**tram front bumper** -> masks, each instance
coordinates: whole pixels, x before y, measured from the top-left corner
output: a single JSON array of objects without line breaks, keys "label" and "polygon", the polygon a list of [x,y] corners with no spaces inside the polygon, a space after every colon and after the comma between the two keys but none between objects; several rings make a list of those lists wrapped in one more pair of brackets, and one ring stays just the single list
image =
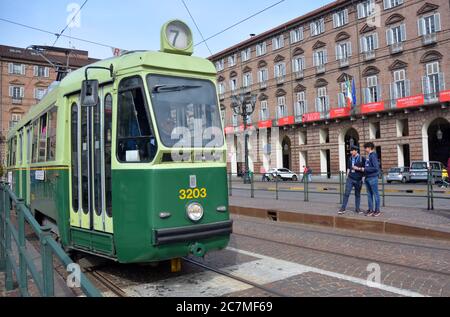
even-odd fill
[{"label": "tram front bumper", "polygon": [[164,246],[178,243],[189,242],[196,242],[220,236],[227,236],[231,235],[232,231],[233,221],[231,220],[217,223],[176,228],[162,229],[154,230],[154,246]]}]

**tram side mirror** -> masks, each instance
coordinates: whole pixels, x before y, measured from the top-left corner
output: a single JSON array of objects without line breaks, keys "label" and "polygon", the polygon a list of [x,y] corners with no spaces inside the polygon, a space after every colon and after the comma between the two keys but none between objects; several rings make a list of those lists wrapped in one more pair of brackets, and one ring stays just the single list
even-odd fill
[{"label": "tram side mirror", "polygon": [[97,106],[99,99],[98,91],[99,89],[99,84],[98,80],[85,80],[82,82],[81,97],[81,105],[87,107],[93,107]]}]

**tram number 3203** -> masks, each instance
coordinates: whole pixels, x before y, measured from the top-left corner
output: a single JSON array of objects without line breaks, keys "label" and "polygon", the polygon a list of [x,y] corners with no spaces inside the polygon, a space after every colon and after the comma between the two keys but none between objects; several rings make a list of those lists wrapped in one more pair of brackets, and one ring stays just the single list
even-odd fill
[{"label": "tram number 3203", "polygon": [[194,189],[183,189],[179,191],[179,199],[181,200],[185,200],[196,199],[203,198],[201,199],[207,198],[207,189],[205,188],[199,188],[201,189],[196,188]]}]

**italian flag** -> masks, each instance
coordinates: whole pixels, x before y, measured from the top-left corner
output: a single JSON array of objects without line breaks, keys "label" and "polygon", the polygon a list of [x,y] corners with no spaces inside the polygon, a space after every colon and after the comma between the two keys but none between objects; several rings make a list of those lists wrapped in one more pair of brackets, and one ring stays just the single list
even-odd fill
[{"label": "italian flag", "polygon": [[349,79],[347,79],[346,83],[346,87],[345,96],[347,107],[350,108],[352,107],[353,103],[352,85]]}]

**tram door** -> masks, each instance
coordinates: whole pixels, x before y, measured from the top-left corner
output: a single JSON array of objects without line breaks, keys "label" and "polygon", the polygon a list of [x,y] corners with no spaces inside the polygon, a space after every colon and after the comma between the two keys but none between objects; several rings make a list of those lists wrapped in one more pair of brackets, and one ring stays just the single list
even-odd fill
[{"label": "tram door", "polygon": [[27,205],[30,206],[31,202],[30,193],[31,195],[31,170],[30,170],[32,146],[31,141],[32,143],[32,127],[30,123],[26,128],[26,152],[25,156],[22,156],[26,163],[26,172],[25,170],[26,176],[26,185],[25,183],[26,191],[25,200]]},{"label": "tram door", "polygon": [[71,105],[71,155],[72,159],[71,178],[71,198],[72,202],[71,219],[71,226],[77,227],[88,230],[111,233],[113,232],[112,208],[111,165],[112,131],[112,108],[113,100],[111,92],[112,87],[100,87],[99,94],[100,103],[95,107],[82,107],[78,101],[78,97],[74,100],[69,100]]}]

